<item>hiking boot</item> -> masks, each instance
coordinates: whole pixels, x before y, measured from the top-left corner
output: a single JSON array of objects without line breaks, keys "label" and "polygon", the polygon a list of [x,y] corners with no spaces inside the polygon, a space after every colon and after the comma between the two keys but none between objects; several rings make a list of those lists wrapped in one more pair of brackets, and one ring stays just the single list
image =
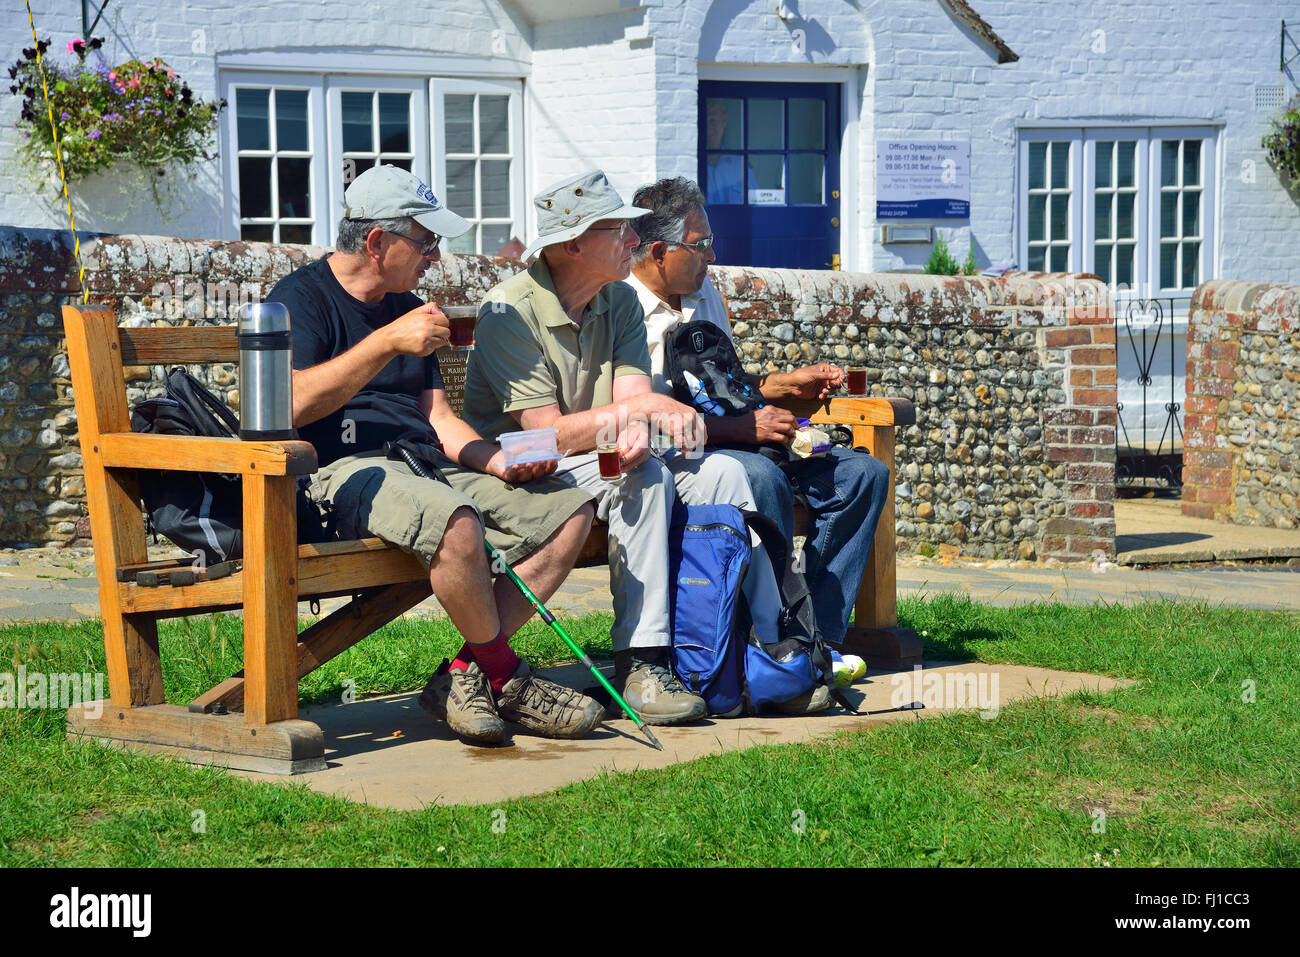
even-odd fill
[{"label": "hiking boot", "polygon": [[825,685],[818,684],[802,694],[786,701],[775,703],[773,707],[784,714],[793,715],[811,714],[829,708],[832,702],[829,690]]},{"label": "hiking boot", "polygon": [[645,723],[653,725],[670,725],[696,720],[705,716],[708,709],[703,698],[688,691],[674,674],[669,663],[667,649],[635,649],[616,654],[616,671],[613,683],[629,706],[638,713]]},{"label": "hiking boot", "polygon": [[604,710],[598,702],[579,692],[533,674],[527,663],[521,660],[514,676],[503,687],[497,701],[497,710],[501,718],[518,724],[543,736],[555,738],[582,738],[591,732],[603,719]]},{"label": "hiking boot", "polygon": [[491,689],[486,676],[476,662],[471,662],[465,671],[449,671],[449,660],[445,659],[429,680],[419,698],[420,707],[438,719],[446,721],[454,732],[463,739],[486,743],[499,743],[505,738],[505,726],[493,701]]}]

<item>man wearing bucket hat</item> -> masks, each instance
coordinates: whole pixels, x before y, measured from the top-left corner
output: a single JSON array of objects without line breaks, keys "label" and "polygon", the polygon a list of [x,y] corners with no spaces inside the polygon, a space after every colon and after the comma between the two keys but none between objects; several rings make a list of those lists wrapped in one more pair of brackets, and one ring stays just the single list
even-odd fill
[{"label": "man wearing bucket hat", "polygon": [[[444,662],[420,696],[420,703],[467,741],[500,742],[508,719],[549,737],[585,737],[604,716],[597,701],[535,676],[506,641],[534,612],[504,575],[493,582],[483,543],[484,535],[544,602],[572,568],[595,513],[588,494],[547,476],[552,465],[506,467],[501,450],[455,416],[447,401],[435,350],[448,343],[449,323],[436,306],[412,294],[426,268],[439,260],[439,237],[461,235],[470,224],[443,205],[417,176],[394,166],[379,166],[363,172],[348,188],[334,253],[295,271],[276,284],[268,299],[288,306],[293,336],[293,397],[295,426],[316,448],[321,468],[313,477],[312,493],[333,503],[344,537],[376,536],[417,556],[428,569],[432,590],[466,641],[453,663]],[[406,463],[388,460],[385,446],[402,439],[414,440],[422,456],[440,466],[451,487],[417,476]]]},{"label": "man wearing bucket hat", "polygon": [[[624,283],[638,239],[634,222],[648,211],[626,205],[601,171],[592,171],[560,180],[535,197],[540,236],[525,249],[524,258],[537,257],[528,269],[492,288],[480,306],[475,349],[467,366],[465,409],[468,421],[488,439],[518,428],[556,428],[559,448],[575,452],[560,461],[555,478],[596,494],[599,518],[608,522],[611,589],[614,601],[615,686],[647,723],[671,724],[703,717],[705,701],[686,690],[672,673],[669,657],[668,525],[675,493],[688,503],[727,503],[750,508],[753,501],[742,466],[724,457],[703,456],[704,422],[692,409],[651,389],[643,314],[635,294]],[[616,438],[621,476],[617,483],[602,479],[593,449]],[[676,448],[651,456],[650,431],[668,435]]]}]

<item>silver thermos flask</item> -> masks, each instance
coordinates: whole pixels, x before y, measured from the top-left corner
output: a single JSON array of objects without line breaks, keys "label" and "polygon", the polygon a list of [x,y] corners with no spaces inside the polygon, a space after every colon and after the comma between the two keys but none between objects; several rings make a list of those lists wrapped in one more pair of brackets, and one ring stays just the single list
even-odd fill
[{"label": "silver thermos flask", "polygon": [[282,303],[247,304],[242,308],[238,328],[240,399],[240,438],[244,440],[281,440],[293,438],[292,405],[292,353],[288,311]]}]

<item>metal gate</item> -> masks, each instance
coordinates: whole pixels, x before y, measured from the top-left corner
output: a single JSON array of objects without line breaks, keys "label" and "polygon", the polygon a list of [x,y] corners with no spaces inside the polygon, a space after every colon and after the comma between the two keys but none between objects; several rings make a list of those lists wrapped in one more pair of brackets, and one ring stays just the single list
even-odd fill
[{"label": "metal gate", "polygon": [[1116,480],[1118,487],[1176,493],[1181,490],[1183,442],[1182,412],[1185,396],[1186,326],[1178,333],[1174,298],[1162,299],[1135,299],[1117,303],[1116,316],[1117,383]]}]

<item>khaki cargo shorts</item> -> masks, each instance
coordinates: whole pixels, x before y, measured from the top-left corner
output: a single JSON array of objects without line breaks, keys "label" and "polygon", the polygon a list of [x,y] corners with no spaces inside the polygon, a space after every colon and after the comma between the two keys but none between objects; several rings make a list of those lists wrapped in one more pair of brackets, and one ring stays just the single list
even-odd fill
[{"label": "khaki cargo shorts", "polygon": [[516,485],[507,484],[496,477],[460,467],[434,448],[426,447],[427,457],[438,464],[453,488],[414,474],[405,462],[391,461],[378,451],[338,459],[313,475],[311,495],[331,502],[337,511],[339,535],[345,539],[374,536],[415,555],[428,568],[454,511],[464,506],[475,510],[486,531],[486,538],[508,563],[513,564],[535,551],[586,503],[593,500],[591,494],[549,478]]}]

